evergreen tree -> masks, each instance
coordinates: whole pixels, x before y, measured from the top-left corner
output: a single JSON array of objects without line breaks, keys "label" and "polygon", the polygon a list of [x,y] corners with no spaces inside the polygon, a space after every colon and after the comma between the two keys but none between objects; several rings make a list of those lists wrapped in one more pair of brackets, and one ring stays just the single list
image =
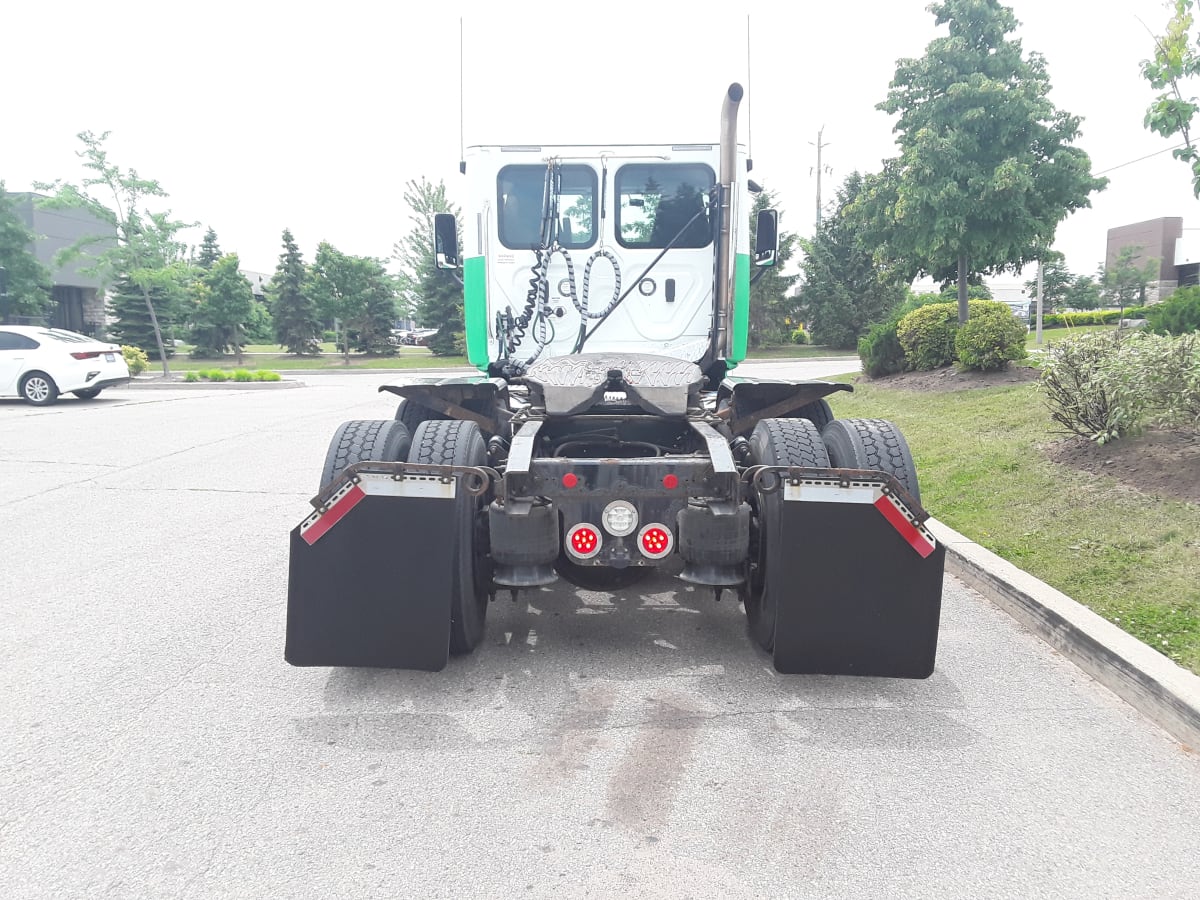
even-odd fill
[{"label": "evergreen tree", "polygon": [[201,356],[233,350],[240,366],[245,342],[245,333],[254,313],[254,299],[250,282],[238,270],[239,261],[237,254],[229,254],[220,258],[199,280],[197,293],[198,299],[193,334],[196,350],[194,355]]},{"label": "evergreen tree", "polygon": [[871,249],[862,240],[860,222],[849,212],[862,187],[863,177],[856,172],[850,175],[837,193],[837,208],[835,214],[824,217],[814,238],[805,244],[806,255],[801,264],[803,282],[798,297],[804,319],[814,343],[852,350],[872,325],[883,320],[889,311],[904,301],[906,292],[903,284],[888,275],[877,265]]},{"label": "evergreen tree", "polygon": [[[750,347],[766,342],[780,343],[790,341],[790,331],[786,320],[795,313],[797,302],[787,295],[800,276],[783,274],[783,269],[794,254],[798,238],[794,233],[785,232],[779,227],[779,251],[775,266],[766,269],[750,289],[749,307]],[[755,196],[750,213],[750,247],[755,245],[758,212],[775,206],[776,197],[773,191],[764,190]],[[783,218],[782,212],[779,217],[780,224]]]},{"label": "evergreen tree", "polygon": [[7,288],[5,296],[0,296],[0,323],[10,316],[43,316],[50,312],[53,306],[50,272],[37,259],[31,251],[35,236],[18,216],[14,204],[5,192],[4,183],[0,180],[0,266],[6,269]]},{"label": "evergreen tree", "polygon": [[209,226],[202,242],[195,264],[205,271],[211,270],[215,264],[222,256],[215,231]]},{"label": "evergreen tree", "polygon": [[[1057,251],[1048,251],[1042,257],[1042,279],[1043,313],[1048,315],[1055,309],[1065,304],[1073,283],[1075,279],[1065,265],[1065,256]],[[1036,309],[1037,289],[1036,264],[1034,270],[1034,277],[1024,283],[1024,291],[1034,305],[1030,308]]]},{"label": "evergreen tree", "polygon": [[[439,330],[427,344],[435,355],[454,355],[462,352],[462,334],[464,330],[462,286],[451,273],[436,267],[433,242],[434,216],[439,213],[453,213],[458,219],[459,211],[448,202],[444,181],[435,185],[422,176],[420,181],[408,181],[403,197],[409,208],[410,231],[406,237],[394,245],[393,256],[399,267],[398,285],[400,305],[404,313],[413,315],[421,326]],[[457,231],[462,234],[461,220]]]},{"label": "evergreen tree", "polygon": [[358,351],[380,355],[396,355],[397,345],[393,336],[396,318],[396,291],[393,279],[388,274],[380,260],[365,258],[357,258],[362,280],[362,289],[365,301],[363,318],[359,322],[355,346]]},{"label": "evergreen tree", "polygon": [[[127,277],[123,276],[117,279],[110,292],[109,310],[114,320],[108,328],[111,338],[120,344],[138,347],[144,350],[150,359],[157,360],[159,355],[154,328],[142,289]],[[149,287],[151,301],[154,305],[164,340],[164,349],[168,357],[174,356],[174,325],[180,312],[179,299],[161,283]]]},{"label": "evergreen tree", "polygon": [[283,248],[275,273],[267,291],[274,322],[276,340],[290,353],[300,355],[315,355],[319,353],[320,324],[317,314],[316,304],[307,288],[307,270],[290,230],[285,229],[282,236]]}]

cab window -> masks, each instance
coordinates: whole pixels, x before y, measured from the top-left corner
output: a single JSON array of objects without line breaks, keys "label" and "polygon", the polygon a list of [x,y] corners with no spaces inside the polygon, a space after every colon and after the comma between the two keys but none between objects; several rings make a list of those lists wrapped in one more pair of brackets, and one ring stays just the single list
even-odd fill
[{"label": "cab window", "polygon": [[678,235],[673,247],[694,248],[707,246],[712,240],[712,212],[710,208],[710,191],[716,181],[711,167],[700,164],[669,164],[632,164],[621,167],[614,178],[617,197],[617,240],[623,246],[634,248],[663,249]]},{"label": "cab window", "polygon": [[[528,249],[540,243],[542,227],[542,214],[547,172],[545,164],[508,165],[500,170],[497,180],[497,202],[500,243],[508,249]],[[590,247],[595,241],[594,231],[597,179],[595,171],[587,165],[565,164],[559,167],[559,194],[558,198],[559,242],[565,248],[573,249]]]}]

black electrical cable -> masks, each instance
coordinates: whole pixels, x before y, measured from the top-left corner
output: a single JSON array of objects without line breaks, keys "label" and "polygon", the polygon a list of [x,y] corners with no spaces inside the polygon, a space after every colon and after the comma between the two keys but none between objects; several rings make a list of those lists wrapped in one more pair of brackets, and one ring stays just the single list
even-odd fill
[{"label": "black electrical cable", "polygon": [[640,275],[633,282],[626,291],[616,299],[598,320],[591,330],[585,332],[586,322],[581,323],[580,335],[571,353],[581,353],[586,342],[620,304],[649,273],[666,254],[669,250],[673,249],[675,245],[695,221],[705,214],[707,210],[701,209],[695,214],[663,248]]}]

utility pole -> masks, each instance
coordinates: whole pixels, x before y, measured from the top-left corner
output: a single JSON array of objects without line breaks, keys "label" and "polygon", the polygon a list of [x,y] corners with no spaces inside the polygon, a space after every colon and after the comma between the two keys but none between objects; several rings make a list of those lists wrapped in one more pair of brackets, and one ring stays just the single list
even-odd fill
[{"label": "utility pole", "polygon": [[1036,330],[1035,345],[1040,347],[1043,341],[1042,328],[1043,330],[1043,265],[1041,257],[1039,255],[1037,275],[1037,294],[1036,317]]},{"label": "utility pole", "polygon": [[[815,220],[818,231],[822,221],[821,181],[823,172],[822,159],[822,149],[830,144],[822,143],[823,129],[823,125],[818,132],[817,141],[815,145],[817,149],[817,164],[815,169],[817,182],[816,193],[816,215]],[[809,142],[811,146],[814,142]]]}]

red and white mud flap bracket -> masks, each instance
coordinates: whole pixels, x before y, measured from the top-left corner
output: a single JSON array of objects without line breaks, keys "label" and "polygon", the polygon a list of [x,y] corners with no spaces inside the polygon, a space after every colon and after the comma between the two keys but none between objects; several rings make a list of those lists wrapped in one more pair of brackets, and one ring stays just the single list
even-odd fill
[{"label": "red and white mud flap bracket", "polygon": [[295,666],[381,667],[439,671],[448,661],[453,573],[457,549],[453,538],[458,492],[486,494],[498,477],[494,470],[478,467],[368,462],[349,467],[312,502],[315,510],[291,531],[285,659]]},{"label": "red and white mud flap bracket", "polygon": [[766,587],[776,598],[776,626],[773,655],[776,670],[789,673],[925,678],[934,672],[946,551],[923,524],[929,516],[892,476],[878,471],[761,467],[746,473],[759,492],[782,491],[776,535],[768,535],[768,546],[782,549],[767,560]]}]

